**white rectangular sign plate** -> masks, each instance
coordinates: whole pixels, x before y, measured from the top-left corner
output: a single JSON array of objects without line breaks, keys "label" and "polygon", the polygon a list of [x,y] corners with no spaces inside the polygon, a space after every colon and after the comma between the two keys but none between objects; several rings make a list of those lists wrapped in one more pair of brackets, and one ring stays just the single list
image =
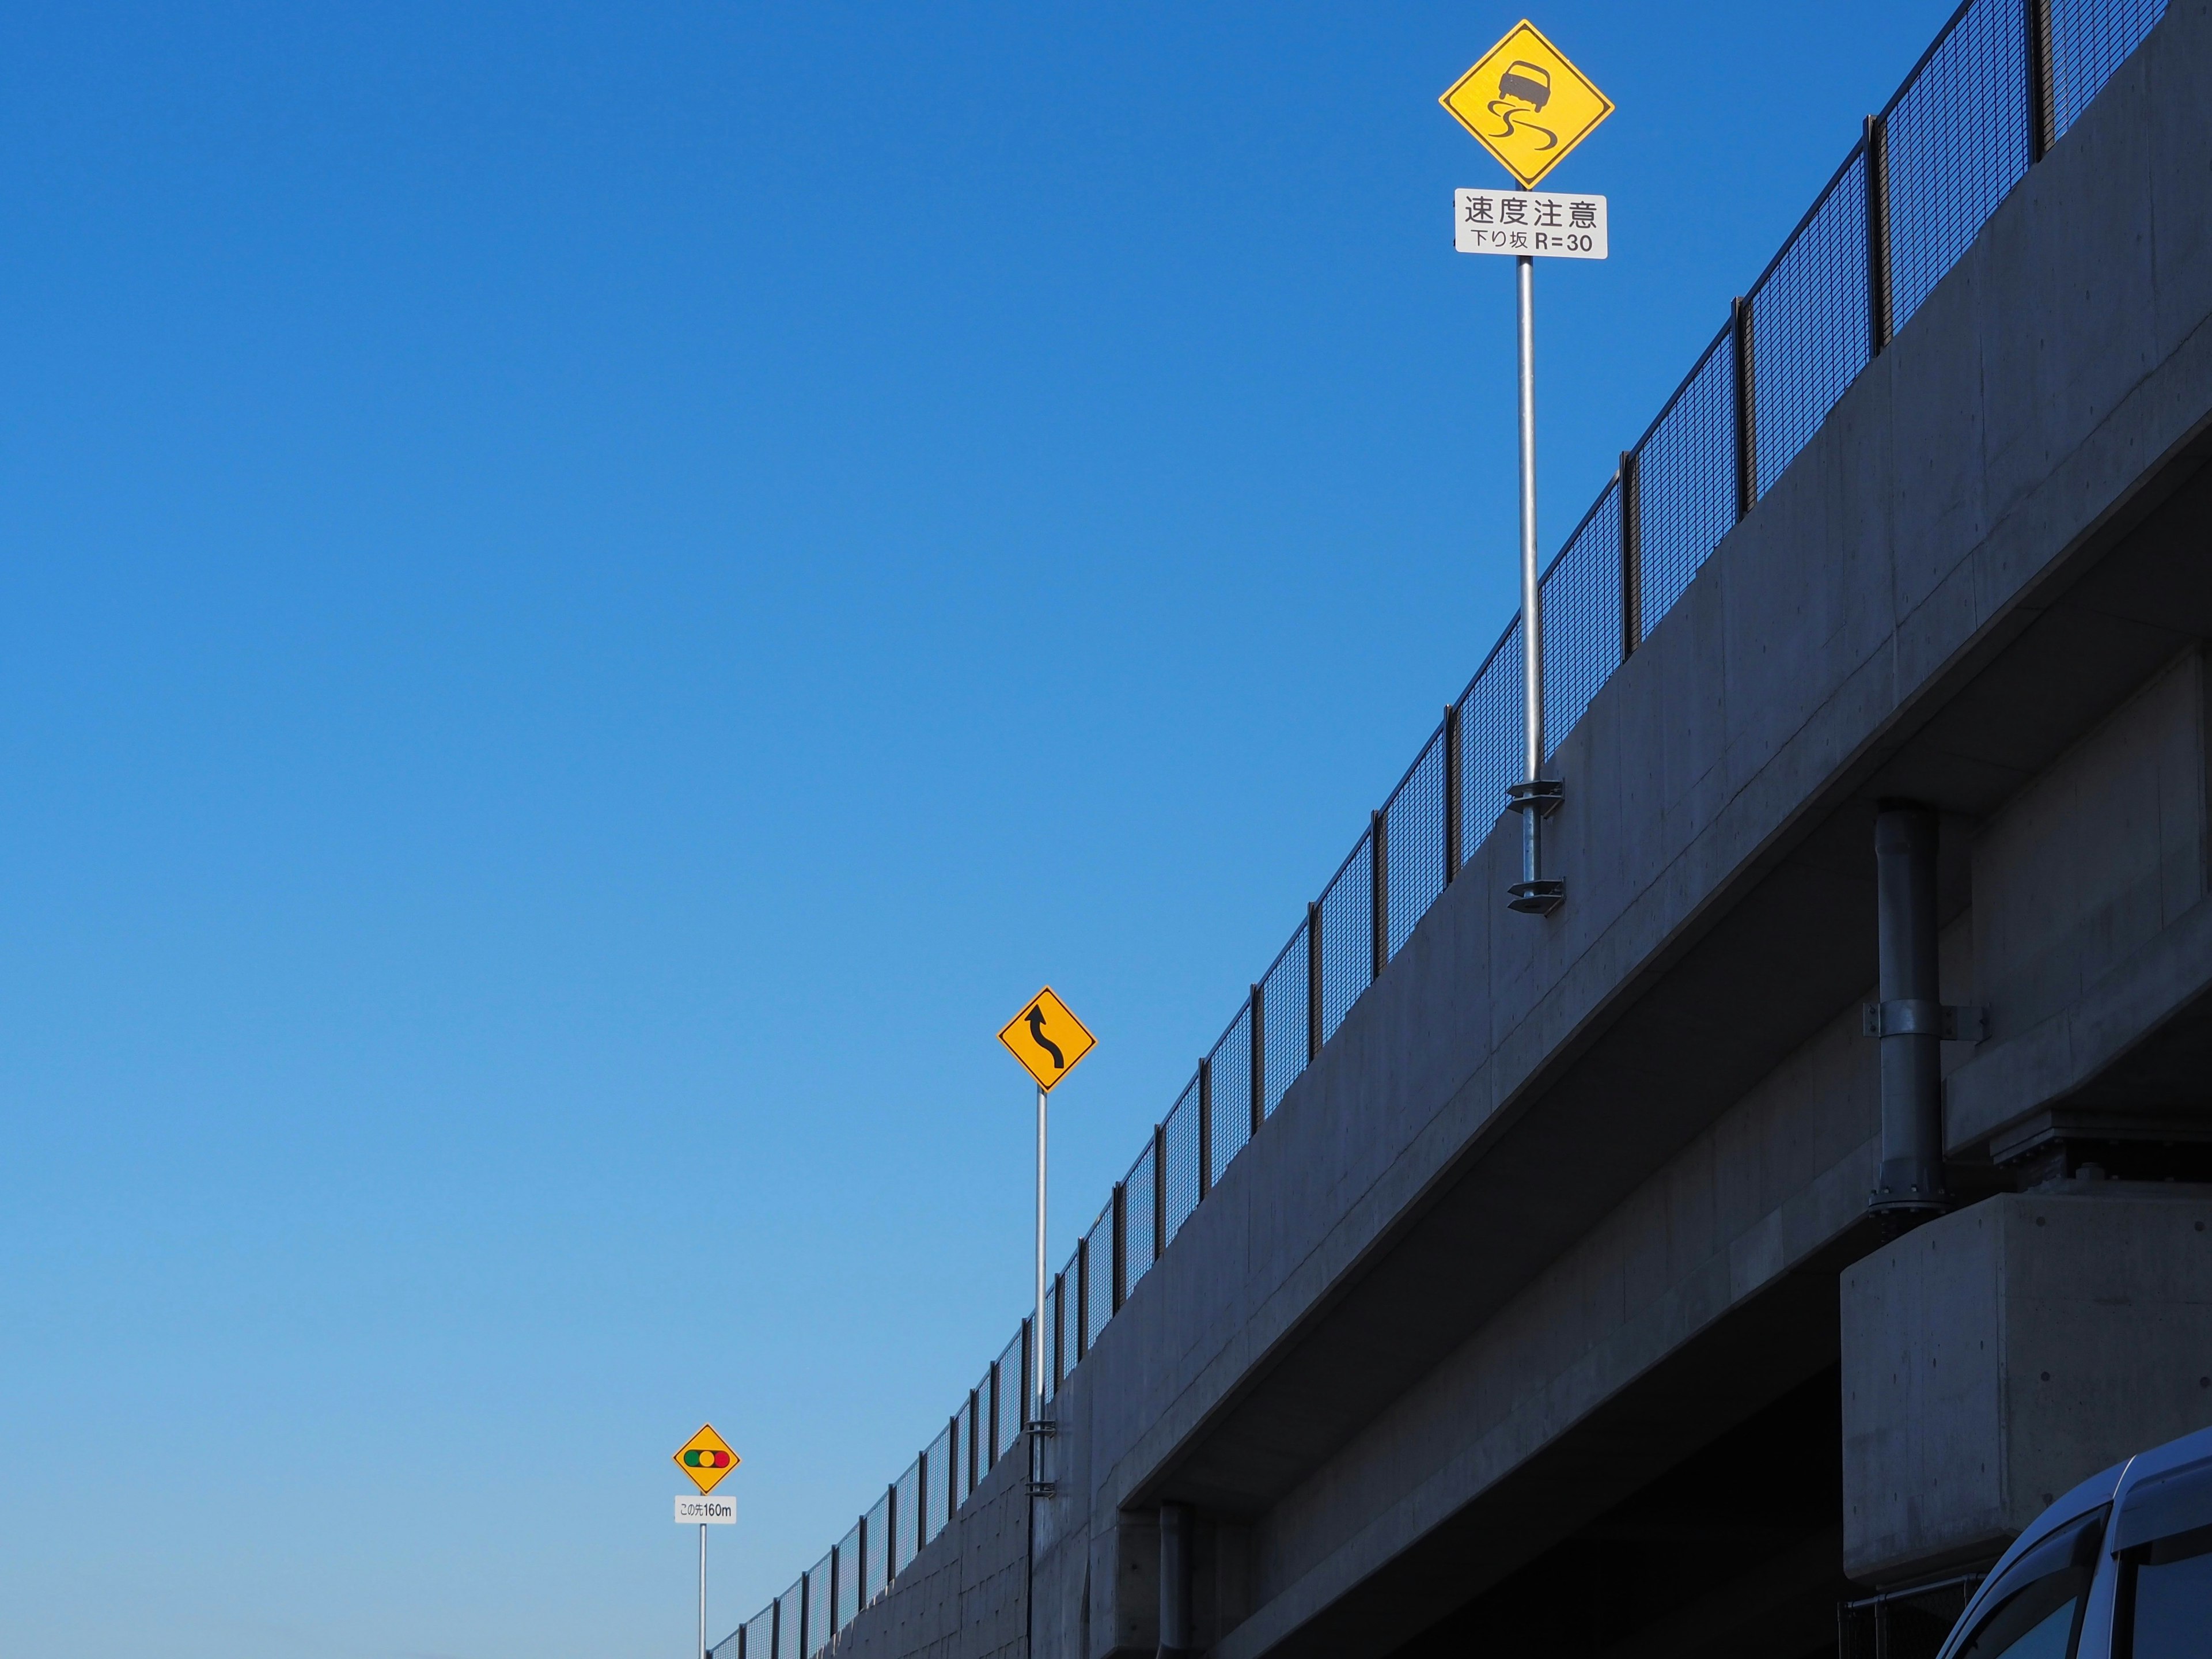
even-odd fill
[{"label": "white rectangular sign plate", "polygon": [[1607,198],[1601,195],[1459,188],[1455,192],[1455,248],[1461,252],[1601,259],[1607,258]]},{"label": "white rectangular sign plate", "polygon": [[735,1499],[726,1497],[679,1495],[674,1498],[674,1520],[679,1523],[699,1524],[735,1524]]}]

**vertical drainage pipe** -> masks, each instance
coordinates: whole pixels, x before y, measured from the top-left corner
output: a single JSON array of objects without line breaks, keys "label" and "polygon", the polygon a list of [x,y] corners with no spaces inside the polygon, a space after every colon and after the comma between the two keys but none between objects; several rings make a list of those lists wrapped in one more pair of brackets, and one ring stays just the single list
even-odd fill
[{"label": "vertical drainage pipe", "polygon": [[1907,1219],[1948,1209],[1942,1170],[1942,1118],[1940,1064],[1942,1014],[1938,981],[1936,927],[1937,815],[1917,802],[1883,801],[1876,818],[1881,1164],[1869,1210]]},{"label": "vertical drainage pipe", "polygon": [[1192,1545],[1193,1517],[1188,1505],[1171,1503],[1161,1504],[1158,1518],[1160,1548],[1159,1578],[1159,1644],[1157,1659],[1189,1659],[1194,1653],[1191,1617]]}]

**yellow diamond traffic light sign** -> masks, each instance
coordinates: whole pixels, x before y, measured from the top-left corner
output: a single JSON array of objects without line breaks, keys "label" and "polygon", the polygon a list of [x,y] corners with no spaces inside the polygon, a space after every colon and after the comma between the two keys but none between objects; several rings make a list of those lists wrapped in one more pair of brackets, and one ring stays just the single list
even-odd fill
[{"label": "yellow diamond traffic light sign", "polygon": [[1447,110],[1504,166],[1523,188],[1531,189],[1613,111],[1615,106],[1528,21],[1523,19],[1439,100]]},{"label": "yellow diamond traffic light sign", "polygon": [[741,1460],[710,1425],[703,1426],[672,1455],[681,1469],[692,1480],[702,1495],[711,1492]]},{"label": "yellow diamond traffic light sign", "polygon": [[1022,1012],[999,1033],[999,1040],[1048,1092],[1094,1048],[1096,1040],[1048,985],[1025,1004]]}]

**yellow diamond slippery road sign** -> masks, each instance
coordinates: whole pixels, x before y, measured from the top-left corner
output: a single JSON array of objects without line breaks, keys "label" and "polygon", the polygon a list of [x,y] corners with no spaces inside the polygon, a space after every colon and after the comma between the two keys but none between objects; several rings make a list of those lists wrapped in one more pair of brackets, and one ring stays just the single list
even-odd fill
[{"label": "yellow diamond slippery road sign", "polygon": [[703,1426],[673,1455],[675,1462],[695,1483],[702,1495],[710,1492],[741,1460],[710,1425]]},{"label": "yellow diamond slippery road sign", "polygon": [[1530,22],[1523,19],[1442,96],[1442,105],[1504,165],[1522,187],[1531,189],[1611,112],[1615,106]]},{"label": "yellow diamond slippery road sign", "polygon": [[999,1039],[1032,1075],[1042,1088],[1049,1091],[1095,1047],[1096,1040],[1048,985],[1025,1004],[1022,1012],[999,1033]]}]

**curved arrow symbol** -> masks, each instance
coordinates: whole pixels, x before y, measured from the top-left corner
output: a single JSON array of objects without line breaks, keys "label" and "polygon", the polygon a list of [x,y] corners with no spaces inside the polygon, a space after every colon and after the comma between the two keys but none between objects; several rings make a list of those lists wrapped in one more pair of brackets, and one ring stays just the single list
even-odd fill
[{"label": "curved arrow symbol", "polygon": [[1055,1070],[1064,1070],[1066,1062],[1063,1053],[1060,1047],[1045,1036],[1043,1030],[1044,1018],[1041,1005],[1033,1006],[1027,1016],[1033,1040],[1051,1056]]}]

